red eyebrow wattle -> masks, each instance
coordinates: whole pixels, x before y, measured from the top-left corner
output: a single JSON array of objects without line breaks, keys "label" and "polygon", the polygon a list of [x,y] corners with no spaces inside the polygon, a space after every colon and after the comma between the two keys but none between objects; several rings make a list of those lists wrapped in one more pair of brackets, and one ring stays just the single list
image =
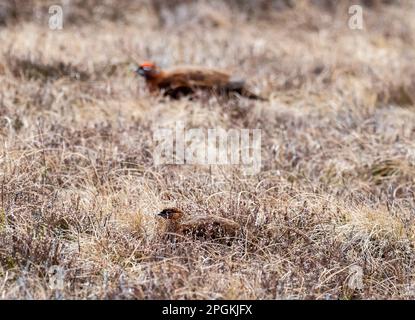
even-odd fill
[{"label": "red eyebrow wattle", "polygon": [[146,62],[148,61],[144,62],[139,66],[144,67],[152,67],[155,65],[151,62]]}]

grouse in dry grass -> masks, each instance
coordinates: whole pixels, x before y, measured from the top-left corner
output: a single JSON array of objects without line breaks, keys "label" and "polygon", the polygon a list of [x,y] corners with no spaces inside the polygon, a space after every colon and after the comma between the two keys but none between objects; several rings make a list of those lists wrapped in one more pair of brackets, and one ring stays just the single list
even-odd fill
[{"label": "grouse in dry grass", "polygon": [[165,95],[177,99],[183,96],[193,94],[198,90],[205,90],[219,95],[223,94],[228,95],[236,94],[246,98],[258,100],[267,100],[249,91],[246,87],[245,80],[232,77],[232,75],[222,70],[195,66],[184,66],[163,70],[158,67],[152,62],[144,62],[135,69],[136,73],[144,77],[147,85],[151,92],[163,91]]},{"label": "grouse in dry grass", "polygon": [[167,227],[166,232],[171,235],[179,235],[200,240],[217,240],[221,241],[224,240],[228,245],[238,234],[241,226],[236,222],[232,220],[214,215],[202,216],[186,216],[183,211],[177,208],[166,208],[157,215],[167,220]]}]

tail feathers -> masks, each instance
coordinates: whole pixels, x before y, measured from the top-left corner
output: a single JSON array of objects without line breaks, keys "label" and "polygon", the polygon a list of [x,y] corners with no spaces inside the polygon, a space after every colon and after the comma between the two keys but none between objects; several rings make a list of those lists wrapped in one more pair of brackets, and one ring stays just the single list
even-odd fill
[{"label": "tail feathers", "polygon": [[227,83],[226,88],[230,91],[234,91],[241,90],[243,89],[245,85],[245,81],[241,79],[234,79],[236,80],[231,80]]},{"label": "tail feathers", "polygon": [[255,94],[246,89],[242,89],[240,95],[249,99],[264,101],[268,101],[269,100],[265,98]]},{"label": "tail feathers", "polygon": [[245,81],[243,80],[233,80],[235,81],[230,81],[227,86],[227,90],[230,92],[234,92],[246,98],[256,100],[267,101],[269,100],[253,93],[247,89],[245,87]]}]

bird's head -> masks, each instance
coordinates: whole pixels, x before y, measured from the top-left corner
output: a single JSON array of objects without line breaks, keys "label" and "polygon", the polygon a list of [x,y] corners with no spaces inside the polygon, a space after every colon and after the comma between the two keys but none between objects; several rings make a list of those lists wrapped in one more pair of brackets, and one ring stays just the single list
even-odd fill
[{"label": "bird's head", "polygon": [[181,219],[184,215],[183,211],[177,208],[167,208],[163,210],[157,215],[162,217],[165,219],[173,220],[177,220]]},{"label": "bird's head", "polygon": [[152,62],[146,61],[139,65],[135,70],[136,73],[146,78],[151,78],[159,74],[160,71],[158,67]]}]

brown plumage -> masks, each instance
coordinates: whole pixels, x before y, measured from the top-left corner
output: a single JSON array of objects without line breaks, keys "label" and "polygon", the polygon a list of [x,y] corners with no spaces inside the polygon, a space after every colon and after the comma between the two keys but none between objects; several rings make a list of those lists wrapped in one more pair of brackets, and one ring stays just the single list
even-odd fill
[{"label": "brown plumage", "polygon": [[207,90],[219,94],[228,94],[235,93],[250,99],[267,100],[251,92],[246,88],[245,81],[241,79],[236,79],[226,72],[221,70],[192,66],[186,66],[162,70],[153,63],[149,62],[145,62],[136,69],[136,73],[144,77],[148,87],[151,92],[164,91],[164,94],[176,99],[184,95],[192,94],[197,90]]},{"label": "brown plumage", "polygon": [[157,215],[167,220],[167,225],[166,232],[170,235],[180,235],[193,238],[193,239],[206,240],[226,240],[226,243],[230,244],[231,240],[236,237],[240,229],[239,224],[232,220],[214,215],[202,216],[186,217],[183,211],[177,208],[166,208]]}]

